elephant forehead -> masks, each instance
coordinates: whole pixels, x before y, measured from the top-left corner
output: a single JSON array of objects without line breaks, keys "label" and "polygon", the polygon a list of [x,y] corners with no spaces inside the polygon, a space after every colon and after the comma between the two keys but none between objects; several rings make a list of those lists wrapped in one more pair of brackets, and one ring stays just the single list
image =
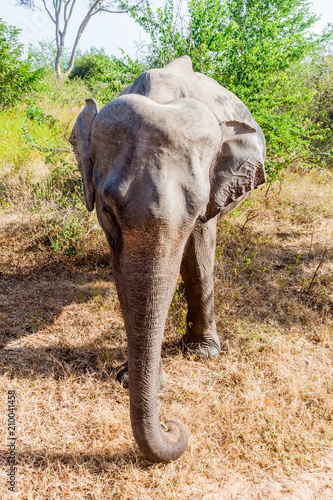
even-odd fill
[{"label": "elephant forehead", "polygon": [[200,167],[198,159],[184,156],[175,151],[164,150],[161,148],[154,150],[145,149],[139,144],[136,149],[131,155],[130,162],[124,162],[123,157],[113,158],[110,167],[106,173],[101,176],[94,171],[95,185],[105,204],[113,210],[131,226],[139,226],[153,220],[158,221],[162,224],[180,224],[188,217],[193,217],[209,201],[209,168],[204,174]]},{"label": "elephant forehead", "polygon": [[142,138],[153,145],[157,142],[172,143],[176,146],[180,141],[195,142],[199,148],[201,143],[214,147],[218,147],[221,139],[221,134],[218,123],[214,115],[206,105],[194,99],[177,99],[165,104],[160,104],[142,95],[129,94],[115,99],[102,109],[95,119],[91,133],[92,141],[100,140],[102,136],[110,142],[116,143],[123,139],[138,141]]},{"label": "elephant forehead", "polygon": [[164,175],[177,177],[179,175],[204,178],[205,182],[209,183],[209,170],[212,162],[220,149],[221,139],[221,130],[215,117],[205,105],[192,99],[184,99],[173,102],[167,105],[158,105],[146,97],[135,95],[130,95],[116,99],[102,110],[95,119],[91,134],[91,151],[94,164],[94,173],[96,177],[107,176],[111,173],[113,177],[126,178],[139,177],[143,170],[150,172],[162,170]]}]

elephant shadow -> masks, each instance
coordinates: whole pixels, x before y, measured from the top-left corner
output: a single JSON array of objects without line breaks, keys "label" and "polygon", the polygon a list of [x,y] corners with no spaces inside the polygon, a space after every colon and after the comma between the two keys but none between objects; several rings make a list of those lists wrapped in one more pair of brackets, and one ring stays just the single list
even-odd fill
[{"label": "elephant shadow", "polygon": [[[93,303],[95,299],[103,303],[114,290],[114,283],[111,267],[106,258],[94,266],[73,266],[71,259],[62,259],[61,262],[54,260],[43,265],[36,265],[23,272],[19,269],[13,272],[9,271],[1,273],[0,294],[0,373],[10,372],[13,376],[25,377],[51,376],[57,379],[70,373],[77,375],[89,372],[101,379],[107,379],[115,368],[126,360],[126,347],[121,346],[105,348],[82,336],[82,343],[75,347],[67,345],[51,343],[44,346],[35,345],[26,339],[52,327],[67,306]],[[24,337],[24,346],[19,342]],[[119,330],[124,328],[119,324]],[[107,330],[103,335],[108,335]]]},{"label": "elephant shadow", "polygon": [[[103,453],[71,453],[50,451],[50,449],[35,449],[18,450],[16,454],[16,466],[28,466],[39,471],[49,471],[53,469],[58,469],[59,465],[71,468],[73,470],[84,469],[90,474],[109,474],[111,468],[122,469],[128,469],[128,463],[134,463],[142,470],[150,470],[158,465],[146,459],[140,452],[132,447],[122,452],[110,452],[104,449]],[[8,454],[7,450],[0,450],[0,464],[5,466],[8,462]]]},{"label": "elephant shadow", "polygon": [[[82,342],[74,347],[62,344],[55,345],[54,340],[48,345],[34,345],[33,337],[40,332],[47,331],[48,327],[52,327],[67,306],[91,303],[97,298],[104,307],[112,293],[115,297],[115,286],[110,263],[107,255],[90,257],[88,262],[76,262],[69,258],[53,259],[43,264],[39,264],[22,271],[19,267],[2,272],[0,286],[0,374],[8,373],[12,376],[22,378],[50,377],[57,379],[72,375],[79,376],[89,373],[99,380],[108,380],[114,378],[118,368],[127,358],[127,351],[124,327],[122,321],[110,330],[122,330],[122,342],[115,332],[107,330],[99,336],[99,343],[87,340],[82,334]],[[183,346],[182,339],[163,342],[163,356],[177,355]],[[104,347],[103,336],[108,338],[109,334],[116,340],[113,344]],[[23,347],[19,342],[23,337],[25,341]],[[25,342],[30,336],[32,341]]]}]

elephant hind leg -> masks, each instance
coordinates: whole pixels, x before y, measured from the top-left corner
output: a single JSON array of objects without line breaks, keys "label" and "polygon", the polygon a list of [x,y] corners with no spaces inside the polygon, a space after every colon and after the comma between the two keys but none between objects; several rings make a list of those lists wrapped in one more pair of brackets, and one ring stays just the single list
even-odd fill
[{"label": "elephant hind leg", "polygon": [[[116,378],[115,376],[116,381],[121,383],[125,388],[129,387],[128,363],[128,361],[127,360],[125,363],[124,363],[116,369]],[[167,376],[163,369],[162,363],[161,361],[160,366],[159,391],[160,390],[166,385],[167,381]]]},{"label": "elephant hind leg", "polygon": [[220,342],[216,331],[216,327],[214,309],[214,264],[216,240],[216,217],[204,224],[198,221],[198,222],[187,243],[184,254],[181,266],[181,274],[184,281],[186,298],[188,303],[187,326],[187,331],[185,337],[185,342],[188,350],[200,357],[206,358],[218,356],[220,349]]}]

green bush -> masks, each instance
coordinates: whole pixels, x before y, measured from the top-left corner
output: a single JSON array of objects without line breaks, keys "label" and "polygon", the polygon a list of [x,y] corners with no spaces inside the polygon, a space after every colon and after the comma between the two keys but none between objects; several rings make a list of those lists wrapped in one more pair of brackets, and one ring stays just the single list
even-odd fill
[{"label": "green bush", "polygon": [[313,161],[318,162],[319,158],[324,165],[333,166],[333,54],[319,56],[311,62],[311,71],[308,77],[309,84],[315,91],[313,98],[309,104],[307,111],[307,120],[313,124],[311,139],[312,150],[313,154]]},{"label": "green bush", "polygon": [[103,49],[92,48],[84,53],[78,53],[73,70],[69,77],[70,80],[81,79],[88,83],[89,89],[92,95],[103,103],[106,103],[115,97],[139,75],[145,68],[136,61],[132,61],[128,56],[124,60],[118,59],[114,56],[108,56]]},{"label": "green bush", "polygon": [[79,203],[83,207],[83,196],[81,178],[73,152],[68,140],[73,124],[80,110],[84,105],[84,99],[89,95],[87,85],[80,80],[68,81],[59,84],[53,73],[45,71],[42,92],[30,92],[25,103],[18,103],[5,109],[0,110],[0,206],[15,210],[24,206],[28,210],[43,210],[49,206],[59,209]]},{"label": "green bush", "polygon": [[37,89],[40,85],[44,73],[42,69],[33,71],[29,61],[22,61],[23,46],[18,41],[18,37],[20,30],[12,26],[8,26],[4,21],[0,19],[0,104],[3,108],[14,104],[15,102],[23,100],[30,91]]}]

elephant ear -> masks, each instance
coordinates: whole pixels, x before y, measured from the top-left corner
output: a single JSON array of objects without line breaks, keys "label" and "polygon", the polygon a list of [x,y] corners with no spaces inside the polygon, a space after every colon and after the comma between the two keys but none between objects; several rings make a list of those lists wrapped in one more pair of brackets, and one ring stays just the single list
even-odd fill
[{"label": "elephant ear", "polygon": [[220,124],[222,135],[222,147],[216,159],[215,165],[210,174],[210,182],[211,186],[210,199],[206,209],[206,213],[200,220],[205,222],[217,215],[226,207],[245,194],[266,182],[264,166],[265,149],[264,140],[260,140],[257,130],[245,123],[234,121],[225,121]]},{"label": "elephant ear", "polygon": [[98,106],[94,99],[88,98],[90,99],[86,99],[86,106],[79,115],[74,126],[70,136],[69,141],[74,147],[75,155],[78,163],[78,167],[81,172],[84,190],[86,208],[90,211],[92,211],[94,207],[95,195],[95,189],[92,181],[93,165],[90,158],[90,132],[94,119],[98,112]]}]

